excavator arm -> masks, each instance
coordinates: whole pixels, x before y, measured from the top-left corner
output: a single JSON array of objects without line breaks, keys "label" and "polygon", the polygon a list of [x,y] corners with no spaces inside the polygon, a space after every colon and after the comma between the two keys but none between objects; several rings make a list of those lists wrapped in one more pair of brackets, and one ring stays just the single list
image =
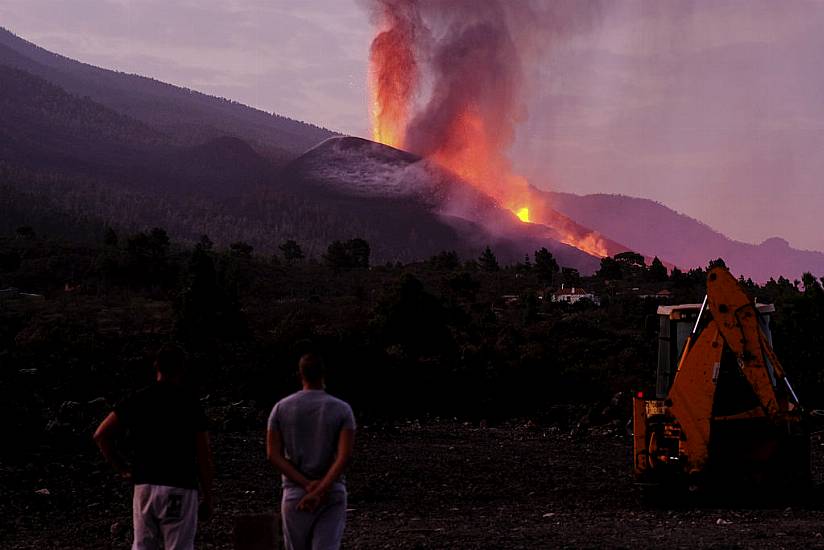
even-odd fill
[{"label": "excavator arm", "polygon": [[[796,425],[800,417],[800,409],[794,393],[761,325],[756,305],[725,267],[714,267],[708,273],[707,298],[702,306],[691,336],[686,340],[673,382],[665,399],[658,402],[664,406],[650,417],[650,406],[643,400],[637,400],[635,425],[644,424],[636,437],[636,474],[647,474],[663,462],[676,460],[681,471],[689,475],[703,473],[711,459],[712,449],[729,438],[729,434],[743,434],[744,425],[736,422],[763,422],[763,436],[744,441],[737,449],[752,448],[749,456],[768,455],[778,448],[770,438],[776,434],[792,432],[779,426]],[[731,410],[723,416],[717,415],[718,382],[724,358],[724,369],[735,368],[731,361],[733,356],[743,378],[742,383],[751,389],[754,396],[750,410]],[[646,441],[645,448],[639,448],[640,437]],[[709,312],[710,320],[702,322],[702,316]],[[649,461],[639,462],[639,457],[647,457]],[[713,430],[721,430],[713,439]]]},{"label": "excavator arm", "polygon": [[[775,418],[782,412],[774,386],[774,378],[780,376],[782,383],[784,378],[783,369],[767,343],[759,324],[757,313],[753,302],[726,268],[714,267],[708,274],[707,292],[710,311],[728,347],[736,356],[739,368],[749,383],[759,401],[763,414],[768,417]],[[772,359],[768,368],[766,359],[765,348],[769,350]]]}]

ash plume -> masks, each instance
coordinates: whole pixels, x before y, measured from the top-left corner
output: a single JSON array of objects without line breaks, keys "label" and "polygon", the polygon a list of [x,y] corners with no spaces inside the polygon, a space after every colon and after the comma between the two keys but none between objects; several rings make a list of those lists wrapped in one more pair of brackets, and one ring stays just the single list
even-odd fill
[{"label": "ash plume", "polygon": [[[398,136],[394,143],[422,156],[435,157],[459,174],[470,178],[492,191],[510,170],[507,152],[512,143],[516,125],[526,118],[524,62],[535,58],[555,40],[588,24],[599,11],[601,1],[563,0],[553,2],[488,0],[481,1],[459,0],[371,0],[368,4],[380,29],[372,45],[371,56],[376,105],[379,120]],[[428,86],[428,94],[423,93],[424,84]]]},{"label": "ash plume", "polygon": [[379,29],[371,48],[370,88],[373,96],[373,137],[376,141],[404,149],[430,159],[447,168],[489,195],[524,221],[536,221],[553,227],[565,236],[563,240],[597,255],[606,253],[595,235],[574,235],[564,229],[556,213],[532,189],[526,179],[513,172],[508,154],[514,139],[516,125],[527,117],[524,98],[529,83],[524,61],[533,61],[555,41],[589,24],[600,9],[600,0],[556,0],[552,2],[489,0],[369,0],[367,4]]}]

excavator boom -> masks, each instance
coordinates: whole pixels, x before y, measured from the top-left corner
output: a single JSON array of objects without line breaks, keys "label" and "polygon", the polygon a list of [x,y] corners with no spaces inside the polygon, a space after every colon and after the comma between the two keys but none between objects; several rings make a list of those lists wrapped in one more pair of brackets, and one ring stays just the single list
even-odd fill
[{"label": "excavator boom", "polygon": [[710,311],[724,339],[725,343],[736,356],[739,367],[751,386],[766,416],[775,417],[781,412],[775,390],[776,374],[783,376],[783,370],[778,362],[770,364],[766,361],[764,337],[758,321],[758,315],[752,299],[744,291],[726,268],[716,267],[708,273],[707,291]]},{"label": "excavator boom", "polygon": [[[676,306],[667,309],[669,317],[662,324],[691,318],[688,314],[697,315],[692,332],[683,343],[671,385],[653,399],[636,398],[634,404],[635,473],[637,478],[644,481],[679,478],[702,479],[713,473],[723,476],[722,469],[729,468],[759,480],[801,464],[809,472],[808,438],[801,423],[801,409],[771,344],[767,322],[752,299],[725,267],[715,267],[708,272],[706,300],[701,306]],[[666,332],[678,334],[684,331],[677,327]],[[659,364],[659,378],[668,371]],[[665,338],[661,338],[669,344],[677,343]]]}]

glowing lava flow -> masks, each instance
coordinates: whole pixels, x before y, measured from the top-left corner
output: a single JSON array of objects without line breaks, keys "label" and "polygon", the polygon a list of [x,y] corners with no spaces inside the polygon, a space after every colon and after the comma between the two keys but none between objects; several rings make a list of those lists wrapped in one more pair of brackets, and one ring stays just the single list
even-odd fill
[{"label": "glowing lava flow", "polygon": [[[497,200],[500,205],[509,210],[522,222],[546,225],[554,232],[553,238],[594,256],[604,257],[610,254],[604,239],[597,233],[585,230],[567,218],[560,216],[552,209],[545,196],[535,193],[526,179],[512,172],[507,159],[500,153],[496,143],[491,143],[479,119],[463,116],[449,140],[432,153],[429,158]],[[373,137],[375,141],[395,147],[403,147],[408,111],[400,107],[395,101],[399,96],[393,93],[382,93],[373,92],[377,104],[373,110]],[[389,98],[387,102],[382,103],[380,98]],[[372,79],[373,86],[380,81]]]}]

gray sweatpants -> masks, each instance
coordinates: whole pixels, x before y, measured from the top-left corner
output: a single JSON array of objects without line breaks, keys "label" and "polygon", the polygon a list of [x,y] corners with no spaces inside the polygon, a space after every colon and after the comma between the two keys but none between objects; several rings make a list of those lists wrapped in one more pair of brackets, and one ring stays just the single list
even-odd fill
[{"label": "gray sweatpants", "polygon": [[281,514],[282,518],[284,542],[286,550],[336,550],[340,548],[345,525],[345,521],[347,502],[347,494],[343,492],[335,492],[328,495],[327,500],[313,512],[300,511],[296,508],[301,498],[284,495],[281,504]]},{"label": "gray sweatpants", "polygon": [[133,508],[134,539],[132,550],[193,550],[197,524],[198,500],[198,490],[157,485],[141,484],[134,487]]}]

